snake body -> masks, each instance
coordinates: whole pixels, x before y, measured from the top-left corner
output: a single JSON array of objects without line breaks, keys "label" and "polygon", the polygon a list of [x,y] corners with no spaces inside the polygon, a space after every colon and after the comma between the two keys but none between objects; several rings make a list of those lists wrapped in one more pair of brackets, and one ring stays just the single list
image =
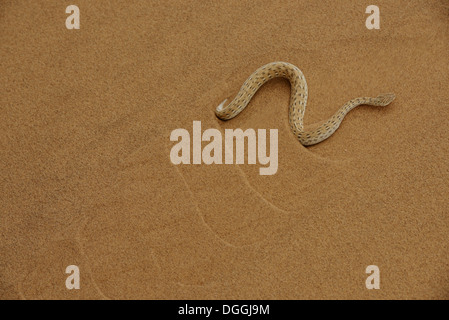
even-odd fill
[{"label": "snake body", "polygon": [[283,62],[274,62],[263,66],[256,70],[244,83],[236,97],[226,106],[224,106],[227,100],[224,100],[215,110],[216,116],[222,120],[228,120],[233,118],[243,111],[259,88],[271,79],[278,77],[282,77],[288,79],[291,85],[291,92],[289,112],[289,120],[290,128],[301,144],[306,146],[316,144],[328,138],[337,130],[346,114],[359,105],[386,106],[395,99],[395,95],[391,93],[380,95],[377,98],[365,97],[356,98],[349,101],[345,104],[329,119],[320,123],[305,128],[303,121],[308,95],[308,89],[305,77],[299,68],[289,63]]}]

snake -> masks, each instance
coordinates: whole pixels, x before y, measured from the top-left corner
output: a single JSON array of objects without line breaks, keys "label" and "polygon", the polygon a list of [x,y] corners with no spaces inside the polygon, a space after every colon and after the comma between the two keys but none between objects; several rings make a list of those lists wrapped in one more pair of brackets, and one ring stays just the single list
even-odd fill
[{"label": "snake", "polygon": [[280,77],[288,79],[291,86],[291,90],[289,112],[289,124],[292,131],[302,145],[307,146],[317,144],[328,138],[338,129],[346,114],[359,105],[382,106],[387,106],[396,98],[395,94],[391,93],[382,94],[374,98],[370,97],[361,97],[353,99],[344,104],[334,115],[327,120],[311,125],[305,127],[303,122],[308,96],[308,89],[306,80],[301,70],[293,64],[285,62],[271,62],[259,68],[245,81],[237,95],[226,107],[227,98],[216,108],[215,113],[218,118],[222,120],[229,120],[235,117],[246,108],[251,99],[258,90],[262,86],[271,79]]}]

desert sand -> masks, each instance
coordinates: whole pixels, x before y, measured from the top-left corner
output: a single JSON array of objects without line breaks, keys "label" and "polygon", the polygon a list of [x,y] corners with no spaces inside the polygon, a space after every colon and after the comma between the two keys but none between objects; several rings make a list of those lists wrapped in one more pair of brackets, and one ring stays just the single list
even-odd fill
[{"label": "desert sand", "polygon": [[[65,26],[67,2],[53,1],[1,1],[0,6],[0,130],[0,198],[0,299],[449,299],[449,158],[449,6],[447,1],[377,1],[373,3],[348,1],[213,1],[76,1],[80,11],[80,30],[68,30]],[[289,81],[275,78],[260,89],[246,110],[227,123],[215,118],[214,108],[226,98],[232,98],[249,75],[260,66],[273,61],[287,61],[299,67],[307,79],[309,94],[305,122],[314,123],[329,118],[339,107],[352,98],[394,92],[398,98],[388,107],[361,106],[349,113],[335,134],[320,144],[305,148],[293,136],[288,125]],[[193,121],[201,121],[203,128],[279,129],[279,163],[276,175],[259,176],[259,165],[173,165],[170,160],[170,133],[179,127],[191,130]],[[372,3],[380,7],[381,30],[367,30],[365,8]],[[81,281],[80,290],[66,290],[66,266],[79,265]],[[377,265],[380,270],[380,290],[368,290],[365,285],[367,265]]]}]

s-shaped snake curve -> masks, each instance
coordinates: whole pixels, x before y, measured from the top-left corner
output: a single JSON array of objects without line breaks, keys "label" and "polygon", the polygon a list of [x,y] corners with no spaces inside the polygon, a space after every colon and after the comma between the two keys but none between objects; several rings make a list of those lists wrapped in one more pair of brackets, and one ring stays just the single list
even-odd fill
[{"label": "s-shaped snake curve", "polygon": [[225,100],[215,109],[216,116],[222,120],[228,120],[233,118],[239,114],[248,104],[253,96],[260,87],[271,79],[278,77],[282,77],[288,79],[291,84],[291,92],[289,114],[289,121],[290,127],[293,133],[304,146],[316,144],[321,142],[329,137],[337,130],[346,114],[359,105],[386,106],[395,99],[395,95],[391,93],[379,95],[377,98],[365,97],[356,98],[349,101],[340,108],[332,117],[325,121],[307,128],[304,127],[303,121],[308,95],[308,90],[306,80],[303,74],[299,68],[289,63],[283,62],[274,62],[263,66],[256,70],[245,82],[237,95],[230,104],[224,106],[227,100]]}]

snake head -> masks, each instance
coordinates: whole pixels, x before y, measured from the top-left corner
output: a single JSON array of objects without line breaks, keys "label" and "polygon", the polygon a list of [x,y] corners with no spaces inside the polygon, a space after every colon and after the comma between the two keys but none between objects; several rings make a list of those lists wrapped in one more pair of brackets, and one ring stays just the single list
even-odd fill
[{"label": "snake head", "polygon": [[216,111],[217,112],[221,112],[223,110],[224,106],[228,99],[225,99],[224,101],[217,106]]},{"label": "snake head", "polygon": [[231,118],[227,113],[226,115],[225,107],[224,107],[228,99],[226,99],[216,108],[215,112],[216,116],[222,120],[227,120]]},{"label": "snake head", "polygon": [[392,102],[396,97],[395,94],[391,93],[386,93],[388,94],[383,94],[378,96],[376,99],[378,100],[378,104],[381,106],[386,106]]}]

